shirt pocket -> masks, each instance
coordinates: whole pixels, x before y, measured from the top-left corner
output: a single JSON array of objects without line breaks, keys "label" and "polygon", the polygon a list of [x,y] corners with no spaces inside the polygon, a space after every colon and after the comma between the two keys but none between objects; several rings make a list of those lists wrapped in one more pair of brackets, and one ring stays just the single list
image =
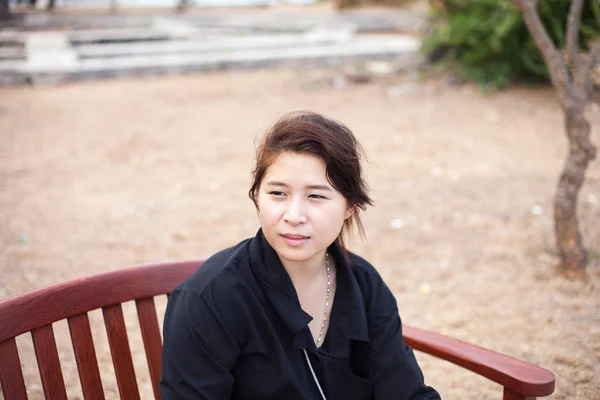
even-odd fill
[{"label": "shirt pocket", "polygon": [[410,362],[414,359],[411,349],[406,346],[400,333],[398,333],[391,341],[384,346],[376,351],[369,354],[367,358],[368,368],[371,374],[375,376],[381,371],[385,369],[389,366],[394,365],[399,363]]},{"label": "shirt pocket", "polygon": [[371,400],[373,397],[374,383],[374,379],[365,379],[358,376],[349,371],[343,371],[340,375],[332,392],[331,400]]}]

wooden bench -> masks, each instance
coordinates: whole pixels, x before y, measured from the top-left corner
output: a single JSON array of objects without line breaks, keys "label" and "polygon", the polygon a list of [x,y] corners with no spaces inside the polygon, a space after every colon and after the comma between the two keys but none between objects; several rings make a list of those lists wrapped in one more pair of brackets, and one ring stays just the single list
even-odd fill
[{"label": "wooden bench", "polygon": [[[155,398],[160,399],[158,384],[161,374],[161,361],[162,339],[154,300],[155,296],[169,294],[177,285],[188,277],[202,264],[199,260],[142,265],[110,271],[45,287],[0,301],[0,381],[5,400],[28,399],[15,337],[30,331],[44,393],[47,399],[67,399],[52,322],[67,320],[83,394],[86,400],[105,398],[88,315],[89,311],[102,309],[117,382],[121,399],[132,400],[140,398],[121,302],[135,301],[144,348]],[[555,378],[552,372],[516,359],[448,337],[404,325],[405,342],[415,349],[451,362],[502,385],[504,400],[529,400],[549,395],[554,392]]]}]

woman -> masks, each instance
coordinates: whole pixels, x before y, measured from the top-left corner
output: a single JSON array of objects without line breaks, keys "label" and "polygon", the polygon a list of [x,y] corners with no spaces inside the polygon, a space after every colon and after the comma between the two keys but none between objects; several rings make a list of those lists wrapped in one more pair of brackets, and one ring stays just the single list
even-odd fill
[{"label": "woman", "polygon": [[355,223],[362,233],[359,211],[372,204],[363,179],[358,142],[347,127],[315,113],[292,113],[279,120],[267,134],[258,150],[250,196],[256,207],[261,227],[255,237],[244,241],[209,258],[195,274],[176,288],[170,296],[164,323],[164,342],[160,391],[164,400],[185,399],[274,399],[278,400],[313,399],[439,399],[437,392],[424,384],[423,376],[411,349],[405,345],[395,298],[372,265],[344,248],[343,236]]}]

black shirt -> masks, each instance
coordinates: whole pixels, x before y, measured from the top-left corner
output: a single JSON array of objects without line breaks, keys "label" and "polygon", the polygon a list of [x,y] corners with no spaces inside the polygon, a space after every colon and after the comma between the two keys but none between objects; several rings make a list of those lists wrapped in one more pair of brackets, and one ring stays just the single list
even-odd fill
[{"label": "black shirt", "polygon": [[273,249],[259,230],[256,236],[211,257],[189,278],[177,287],[170,295],[164,322],[164,340],[160,392],[164,400],[229,399],[318,400],[322,399],[306,360],[304,348],[327,399],[367,400],[440,399],[436,391],[424,384],[424,379],[411,348],[405,345],[395,298],[374,268],[362,258],[349,252],[349,264],[337,244],[330,245],[329,251],[337,267],[337,287],[332,307],[330,324],[322,346],[317,349],[307,324],[313,319],[303,311],[291,280]]}]

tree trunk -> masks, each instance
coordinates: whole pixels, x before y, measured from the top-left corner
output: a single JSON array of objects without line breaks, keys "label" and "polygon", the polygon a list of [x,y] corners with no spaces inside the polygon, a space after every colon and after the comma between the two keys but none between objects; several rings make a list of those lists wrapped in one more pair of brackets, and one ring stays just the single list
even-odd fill
[{"label": "tree trunk", "polygon": [[580,274],[586,266],[586,253],[578,226],[577,213],[577,200],[579,191],[584,182],[586,169],[589,163],[595,159],[596,149],[589,139],[590,133],[590,125],[585,116],[585,100],[582,105],[579,104],[572,109],[565,109],[566,123],[566,131],[569,142],[569,154],[559,181],[554,206],[554,212],[556,243],[560,254],[562,270],[568,274]]},{"label": "tree trunk", "polygon": [[6,19],[9,17],[10,13],[9,4],[9,0],[0,0],[0,19]]},{"label": "tree trunk", "polygon": [[580,26],[584,0],[572,0],[569,12],[567,27],[566,58],[556,47],[541,20],[537,10],[540,0],[512,0],[523,12],[524,22],[542,55],[549,70],[552,82],[556,90],[558,99],[566,117],[565,128],[569,143],[569,154],[559,180],[554,207],[555,238],[560,255],[560,266],[563,272],[577,275],[584,272],[586,265],[586,253],[578,226],[577,215],[577,201],[578,193],[584,181],[587,165],[596,158],[596,148],[590,141],[590,125],[585,116],[585,108],[592,89],[591,73],[600,57],[600,41],[591,42],[589,53],[583,56],[580,55],[579,38]]},{"label": "tree trunk", "polygon": [[49,1],[47,5],[47,10],[54,10],[55,8],[55,0],[49,0]]}]

